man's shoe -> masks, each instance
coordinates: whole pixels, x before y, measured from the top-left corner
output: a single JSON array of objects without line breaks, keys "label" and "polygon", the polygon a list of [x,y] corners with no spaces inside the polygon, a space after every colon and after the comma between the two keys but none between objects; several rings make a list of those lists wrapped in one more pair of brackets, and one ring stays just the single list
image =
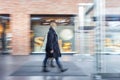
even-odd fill
[{"label": "man's shoe", "polygon": [[42,72],[51,72],[49,70],[45,69],[43,69]]},{"label": "man's shoe", "polygon": [[61,69],[61,72],[64,72],[68,70],[69,69]]}]

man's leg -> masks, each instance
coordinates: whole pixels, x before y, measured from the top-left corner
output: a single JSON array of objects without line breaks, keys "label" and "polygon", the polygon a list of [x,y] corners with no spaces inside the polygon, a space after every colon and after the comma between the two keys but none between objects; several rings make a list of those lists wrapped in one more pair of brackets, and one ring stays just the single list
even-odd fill
[{"label": "man's leg", "polygon": [[45,58],[43,62],[43,72],[49,72],[49,70],[47,70],[47,63],[48,57],[46,55]]},{"label": "man's leg", "polygon": [[57,64],[61,72],[64,72],[68,70],[69,69],[63,69],[63,68],[59,60],[59,58],[55,58]]},{"label": "man's leg", "polygon": [[55,67],[54,62],[54,58],[50,58],[50,65],[51,67]]}]

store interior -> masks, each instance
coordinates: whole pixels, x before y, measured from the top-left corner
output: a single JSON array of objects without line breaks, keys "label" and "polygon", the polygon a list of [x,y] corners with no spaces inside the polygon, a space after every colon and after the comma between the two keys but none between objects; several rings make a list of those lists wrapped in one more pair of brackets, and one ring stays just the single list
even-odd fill
[{"label": "store interior", "polygon": [[57,23],[57,26],[56,31],[58,35],[58,39],[59,39],[58,41],[60,49],[62,53],[75,53],[75,40],[74,27],[75,29],[74,20],[74,16],[72,15],[31,15],[31,49],[32,53],[45,53],[46,36],[50,26],[50,21],[53,20]]}]

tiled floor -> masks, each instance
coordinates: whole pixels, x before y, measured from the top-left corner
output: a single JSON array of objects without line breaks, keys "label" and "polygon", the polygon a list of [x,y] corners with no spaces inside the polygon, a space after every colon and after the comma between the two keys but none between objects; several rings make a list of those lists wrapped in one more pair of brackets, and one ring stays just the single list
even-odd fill
[{"label": "tiled floor", "polygon": [[[70,61],[74,63],[80,68],[84,71],[84,73],[88,75],[89,76],[10,76],[10,74],[11,74],[15,71],[19,69],[24,63],[32,61],[42,61],[44,57],[44,55],[38,55],[22,56],[16,56],[4,55],[0,55],[0,80],[108,80],[112,80],[112,79],[113,78],[109,79],[99,79],[99,77],[96,79],[93,78],[92,75],[94,72],[95,74],[96,64],[95,66],[96,62],[94,56],[90,56],[78,55],[63,55],[61,59],[59,60],[64,61]],[[102,63],[102,70],[105,72],[116,72],[120,73],[120,62],[118,60],[120,59],[120,55],[105,55],[107,56],[102,56],[101,65]],[[116,79],[113,79],[114,80],[120,80],[119,78],[114,78]]]}]

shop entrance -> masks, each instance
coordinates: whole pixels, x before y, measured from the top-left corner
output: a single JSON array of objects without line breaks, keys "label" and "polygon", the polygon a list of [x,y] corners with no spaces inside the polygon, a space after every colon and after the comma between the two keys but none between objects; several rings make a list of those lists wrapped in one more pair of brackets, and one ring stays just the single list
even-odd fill
[{"label": "shop entrance", "polygon": [[[90,24],[88,25],[94,25],[94,28],[92,29],[94,32],[94,37],[93,35],[94,41],[94,66],[94,73],[91,74],[95,75],[92,77],[96,79],[93,80],[111,79],[116,79],[120,78],[119,73],[120,73],[119,69],[120,61],[119,63],[120,45],[120,37],[118,36],[120,33],[120,15],[118,14],[118,10],[112,12],[114,12],[114,15],[111,11],[117,9],[116,6],[112,6],[115,8],[110,8],[110,11],[109,13],[108,2],[110,6],[111,5],[116,5],[106,0],[94,0],[93,8],[92,5],[88,10],[86,7],[87,11],[81,16],[80,15],[80,19],[84,20],[80,22],[84,22],[85,22],[85,25],[88,23]],[[86,4],[81,4],[79,7],[80,10],[79,11],[83,10],[84,12]],[[86,26],[83,26],[84,24],[80,27],[82,27],[81,30],[83,31],[80,31],[84,33],[81,34],[83,35],[87,34],[83,32],[85,30],[83,30]],[[84,40],[85,41],[82,46],[86,46],[84,44],[88,42],[86,42],[85,40],[85,36],[82,36],[82,40]],[[83,52],[85,52],[84,47],[83,47]],[[84,19],[83,17],[85,17],[85,21]],[[87,19],[88,17],[88,21]]]},{"label": "shop entrance", "polygon": [[11,53],[11,36],[10,26],[9,22],[10,24],[10,19],[8,14],[1,14],[0,17],[0,54],[6,54]]},{"label": "shop entrance", "polygon": [[74,15],[31,15],[31,52],[34,53],[45,53],[45,43],[46,43],[45,39],[50,26],[49,25],[50,21],[52,20],[56,21],[57,25],[57,29],[56,29],[59,39],[59,45],[62,53],[67,53],[67,54],[71,53],[75,53],[75,37],[74,30],[75,26],[74,21]]}]

